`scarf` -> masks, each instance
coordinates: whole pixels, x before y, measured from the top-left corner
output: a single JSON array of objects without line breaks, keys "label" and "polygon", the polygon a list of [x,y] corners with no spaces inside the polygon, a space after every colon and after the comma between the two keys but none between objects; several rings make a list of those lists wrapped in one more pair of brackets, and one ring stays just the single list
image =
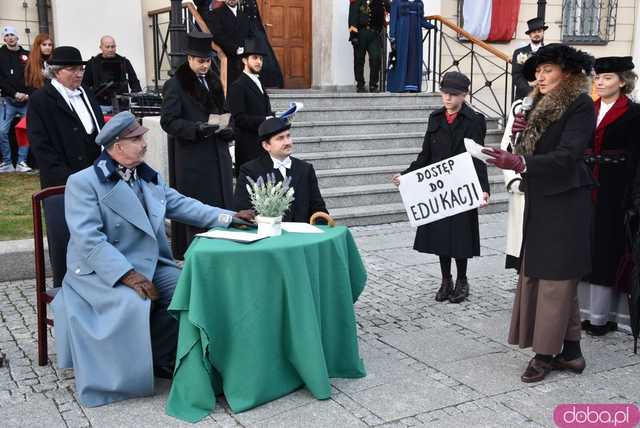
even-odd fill
[{"label": "scarf", "polygon": [[580,94],[586,93],[590,90],[591,80],[585,74],[572,74],[549,93],[544,95],[539,92],[539,88],[536,87],[531,95],[534,99],[534,107],[528,116],[528,127],[523,131],[521,139],[515,148],[516,154],[523,155],[530,155],[534,153],[537,144],[546,130],[555,122],[558,121],[568,108]]},{"label": "scarf", "polygon": [[[604,136],[607,126],[615,122],[627,112],[629,108],[629,100],[625,95],[621,95],[606,114],[597,127],[595,133],[595,140],[593,148],[593,153],[596,157],[602,153],[602,146],[604,142]],[[596,180],[599,180],[600,168],[600,162],[595,162],[593,170],[593,175]],[[598,117],[601,106],[601,99],[599,99],[594,102],[596,117]],[[592,198],[594,202],[597,202],[598,189],[597,185],[592,191]]]}]

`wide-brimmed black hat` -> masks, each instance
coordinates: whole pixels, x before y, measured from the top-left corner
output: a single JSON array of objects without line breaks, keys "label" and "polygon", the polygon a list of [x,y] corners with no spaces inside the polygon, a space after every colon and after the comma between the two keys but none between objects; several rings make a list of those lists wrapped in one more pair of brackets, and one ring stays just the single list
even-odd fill
[{"label": "wide-brimmed black hat", "polygon": [[47,61],[47,64],[51,65],[60,66],[65,66],[84,65],[88,62],[83,60],[80,52],[77,48],[70,46],[61,46],[54,48],[50,57]]},{"label": "wide-brimmed black hat", "polygon": [[548,28],[547,24],[546,26],[544,20],[544,19],[540,17],[536,17],[527,21],[528,29],[525,33],[527,35],[534,31],[541,29],[545,30],[545,32]]},{"label": "wide-brimmed black hat", "polygon": [[457,95],[468,92],[470,83],[471,83],[468,77],[462,73],[455,71],[451,71],[453,72],[448,72],[443,75],[440,85],[441,92]]},{"label": "wide-brimmed black hat", "polygon": [[278,134],[291,128],[291,123],[288,121],[280,118],[274,117],[275,118],[270,118],[261,123],[258,130],[259,141],[267,141],[272,137]]},{"label": "wide-brimmed black hat", "polygon": [[186,54],[197,57],[208,58],[211,54],[212,50],[211,45],[213,38],[211,34],[197,31],[194,31],[188,34]]},{"label": "wide-brimmed black hat", "polygon": [[620,57],[613,56],[609,57],[603,57],[595,59],[594,69],[597,74],[604,73],[619,73],[631,70],[635,67],[631,56],[626,56]]},{"label": "wide-brimmed black hat", "polygon": [[594,61],[594,57],[585,52],[564,44],[558,43],[554,43],[541,47],[527,59],[523,66],[522,72],[524,77],[529,81],[535,81],[535,72],[538,65],[545,64],[555,64],[560,65],[563,71],[571,73],[579,73],[583,72],[589,74],[593,67]]},{"label": "wide-brimmed black hat", "polygon": [[264,45],[260,39],[254,38],[250,38],[244,40],[243,50],[241,55],[244,56],[252,55],[256,55],[267,56],[267,49]]}]

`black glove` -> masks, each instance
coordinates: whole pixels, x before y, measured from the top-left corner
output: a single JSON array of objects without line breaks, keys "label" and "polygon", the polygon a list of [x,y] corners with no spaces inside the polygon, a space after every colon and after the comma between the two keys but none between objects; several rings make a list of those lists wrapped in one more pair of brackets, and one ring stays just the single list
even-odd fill
[{"label": "black glove", "polygon": [[198,139],[205,139],[210,137],[219,129],[219,125],[207,124],[209,123],[204,122],[200,122],[198,123],[197,124],[196,135]]},{"label": "black glove", "polygon": [[233,128],[229,127],[227,127],[217,131],[216,134],[223,142],[228,142],[232,141],[235,137],[234,133]]},{"label": "black glove", "polygon": [[354,31],[350,32],[349,41],[350,42],[355,46],[356,45],[359,43],[359,34],[356,32],[352,32]]}]

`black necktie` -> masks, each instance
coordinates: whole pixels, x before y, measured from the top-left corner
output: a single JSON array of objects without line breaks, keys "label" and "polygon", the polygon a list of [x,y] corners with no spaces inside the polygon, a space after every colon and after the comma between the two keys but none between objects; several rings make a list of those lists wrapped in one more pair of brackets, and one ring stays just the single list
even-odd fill
[{"label": "black necktie", "polygon": [[209,90],[208,85],[206,81],[204,76],[199,76],[200,83],[205,87],[207,91]]}]

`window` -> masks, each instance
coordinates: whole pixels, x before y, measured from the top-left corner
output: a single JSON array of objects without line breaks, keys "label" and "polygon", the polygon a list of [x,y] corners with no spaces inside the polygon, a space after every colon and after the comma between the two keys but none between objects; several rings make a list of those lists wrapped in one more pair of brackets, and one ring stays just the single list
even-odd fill
[{"label": "window", "polygon": [[617,0],[563,0],[562,15],[562,41],[567,43],[576,44],[605,44],[609,41],[615,39],[615,34],[617,10]]}]

